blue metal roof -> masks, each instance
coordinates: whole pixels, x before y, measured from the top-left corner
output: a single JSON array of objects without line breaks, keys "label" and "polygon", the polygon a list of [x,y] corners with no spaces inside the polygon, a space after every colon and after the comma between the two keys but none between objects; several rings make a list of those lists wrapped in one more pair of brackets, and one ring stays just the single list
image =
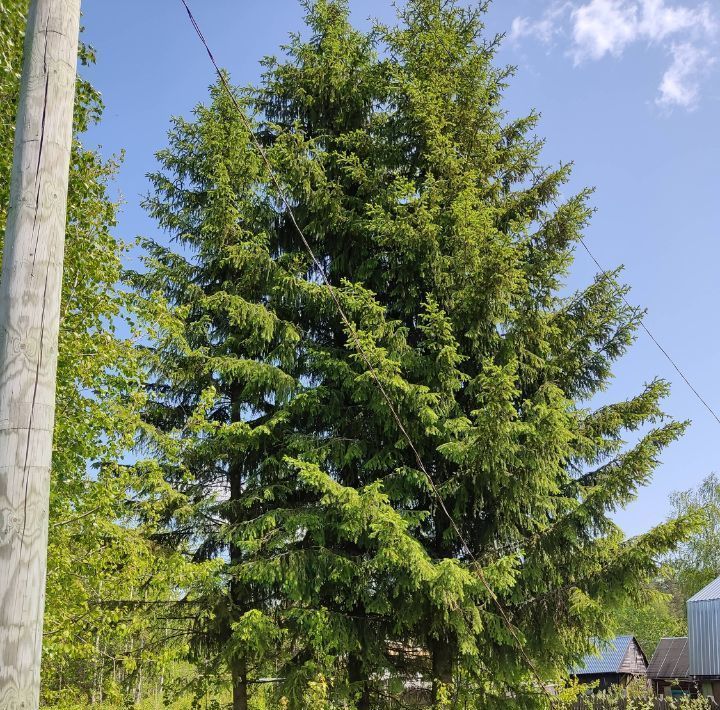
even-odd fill
[{"label": "blue metal roof", "polygon": [[620,635],[611,641],[605,642],[598,640],[592,640],[598,648],[598,654],[587,654],[581,662],[570,670],[571,675],[593,674],[591,675],[618,673],[623,660],[634,637],[630,635]]},{"label": "blue metal roof", "polygon": [[688,602],[707,601],[720,599],[720,577],[719,577],[709,584],[689,599]]}]

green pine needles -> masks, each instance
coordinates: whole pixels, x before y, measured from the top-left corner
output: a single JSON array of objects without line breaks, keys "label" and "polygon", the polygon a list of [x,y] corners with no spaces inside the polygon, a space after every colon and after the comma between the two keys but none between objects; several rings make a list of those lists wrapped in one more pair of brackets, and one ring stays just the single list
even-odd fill
[{"label": "green pine needles", "polygon": [[[588,403],[609,384],[613,364],[631,345],[641,314],[626,305],[612,273],[570,297],[560,296],[576,245],[589,218],[588,192],[563,196],[571,169],[543,166],[536,114],[509,121],[500,102],[511,72],[493,64],[498,40],[484,38],[482,14],[447,0],[408,0],[395,27],[353,30],[344,0],[307,2],[307,32],[293,36],[282,60],[266,59],[262,84],[236,94],[253,121],[242,119],[220,83],[190,121],[175,118],[146,207],[174,244],[146,242],[147,268],[129,278],[146,299],[155,334],[148,352],[149,389],[144,446],[156,461],[169,492],[157,540],[182,551],[206,571],[184,590],[184,604],[194,606],[192,655],[207,674],[231,677],[235,710],[251,707],[312,707],[398,708],[412,706],[471,708],[542,706],[547,700],[447,519],[373,378],[378,377],[530,658],[549,682],[590,649],[590,638],[611,633],[611,606],[625,601],[655,569],[655,559],[685,535],[688,521],[674,521],[627,541],[610,516],[648,482],[662,451],[685,427],[666,418],[660,406],[668,385],[655,379],[633,399],[593,409]],[[357,333],[362,355],[292,224],[278,182]],[[253,142],[263,144],[276,182]]]}]

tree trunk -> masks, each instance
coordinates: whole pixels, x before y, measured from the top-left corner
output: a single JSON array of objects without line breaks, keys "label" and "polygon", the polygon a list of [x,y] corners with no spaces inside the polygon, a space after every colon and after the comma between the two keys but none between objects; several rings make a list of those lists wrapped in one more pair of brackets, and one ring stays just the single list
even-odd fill
[{"label": "tree trunk", "polygon": [[156,709],[161,708],[161,703],[163,698],[164,688],[164,684],[165,668],[163,664],[162,668],[156,695]]},{"label": "tree trunk", "polygon": [[245,662],[239,662],[233,666],[232,672],[233,692],[233,710],[248,710],[248,695],[247,672]]},{"label": "tree trunk", "polygon": [[136,705],[139,704],[142,699],[143,691],[143,662],[141,658],[138,664],[137,678],[136,680],[134,692],[134,701]]},{"label": "tree trunk", "polygon": [[432,693],[433,703],[437,703],[439,699],[440,686],[448,686],[452,685],[453,647],[451,643],[448,639],[433,639],[430,644],[430,648],[432,655]]},{"label": "tree trunk", "polygon": [[360,690],[360,694],[356,703],[356,710],[370,710],[370,689],[367,680],[366,674],[364,671],[361,656],[354,654],[350,654],[348,661],[348,679],[350,683]]},{"label": "tree trunk", "polygon": [[99,629],[96,634],[95,642],[94,646],[95,650],[95,655],[94,664],[95,670],[91,690],[91,705],[102,702],[103,690],[104,685],[103,680],[104,656],[101,655],[101,635]]},{"label": "tree trunk", "polygon": [[[233,710],[248,710],[247,657],[240,657],[232,659]],[[237,461],[230,465],[229,473],[231,521],[237,524],[240,520],[239,505],[243,495],[243,476],[242,467]],[[236,621],[245,610],[246,604],[246,592],[234,577],[230,583],[230,594],[233,606],[231,613],[231,618]],[[230,392],[231,410],[231,421],[235,423],[242,420],[242,398],[239,386],[233,385]],[[241,564],[243,560],[242,551],[235,545],[231,543],[229,552],[231,565],[235,566]]]},{"label": "tree trunk", "polygon": [[68,182],[81,0],[31,0],[15,140],[11,193],[0,285],[0,708],[38,708],[47,550],[49,487],[55,407],[55,385]]}]

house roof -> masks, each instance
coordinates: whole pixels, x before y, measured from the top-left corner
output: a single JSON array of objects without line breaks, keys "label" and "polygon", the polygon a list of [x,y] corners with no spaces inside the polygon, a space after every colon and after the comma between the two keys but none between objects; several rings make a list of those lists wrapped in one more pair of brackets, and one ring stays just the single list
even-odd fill
[{"label": "house roof", "polygon": [[694,595],[688,599],[688,603],[703,601],[716,600],[720,599],[720,577],[719,577],[713,581]]},{"label": "house roof", "polygon": [[610,641],[605,642],[597,641],[598,653],[586,655],[581,662],[570,670],[570,674],[575,676],[586,675],[592,675],[613,674],[625,672],[622,668],[624,660],[628,654],[630,647],[634,644],[644,659],[644,653],[634,637],[630,635],[621,635]]},{"label": "house roof", "polygon": [[689,677],[689,650],[688,637],[677,637],[675,638],[662,638],[659,643],[650,661],[646,674],[653,679],[680,679]]}]

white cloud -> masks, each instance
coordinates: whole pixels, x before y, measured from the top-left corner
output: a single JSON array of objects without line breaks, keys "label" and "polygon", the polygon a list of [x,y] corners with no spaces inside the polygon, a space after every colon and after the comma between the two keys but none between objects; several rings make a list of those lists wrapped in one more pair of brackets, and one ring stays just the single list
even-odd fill
[{"label": "white cloud", "polygon": [[636,39],[638,22],[636,6],[623,0],[591,0],[591,2],[576,8],[572,11],[573,35],[574,46],[573,55],[578,62],[586,58],[599,59],[608,53],[616,56],[622,53],[625,46]]},{"label": "white cloud", "polygon": [[512,41],[516,41],[525,37],[535,36],[538,39],[544,42],[548,42],[551,37],[552,29],[547,22],[543,19],[536,21],[531,20],[530,18],[517,16],[513,19],[509,36]]},{"label": "white cloud", "polygon": [[510,39],[516,41],[529,37],[549,45],[561,34],[571,38],[569,52],[576,64],[609,56],[619,57],[628,46],[638,42],[661,46],[672,60],[660,83],[658,103],[668,106],[673,104],[690,108],[697,102],[702,74],[712,60],[711,48],[717,36],[717,24],[707,1],[691,6],[661,0],[554,0],[539,19],[516,17],[512,24]]},{"label": "white cloud", "polygon": [[642,13],[639,28],[639,34],[652,41],[661,41],[670,35],[689,30],[694,34],[700,33],[710,35],[715,31],[716,26],[709,7],[706,3],[696,8],[691,8],[684,6],[667,6],[663,0],[644,0],[642,4]]},{"label": "white cloud", "polygon": [[699,48],[690,43],[674,44],[671,49],[673,61],[663,76],[659,88],[659,95],[655,102],[662,106],[679,106],[689,109],[696,107],[699,94],[700,84],[700,79],[714,61],[706,49]]},{"label": "white cloud", "polygon": [[565,15],[573,8],[570,2],[553,2],[537,21],[527,17],[517,17],[513,20],[509,37],[511,41],[517,41],[526,37],[532,37],[546,44],[550,44],[557,34],[561,33]]},{"label": "white cloud", "polygon": [[628,44],[638,41],[657,43],[673,35],[684,33],[695,37],[712,34],[716,27],[708,6],[704,4],[694,8],[681,5],[669,6],[662,0],[591,0],[573,9],[571,15],[574,43],[573,54],[577,61],[602,58],[605,54],[620,55]]}]

